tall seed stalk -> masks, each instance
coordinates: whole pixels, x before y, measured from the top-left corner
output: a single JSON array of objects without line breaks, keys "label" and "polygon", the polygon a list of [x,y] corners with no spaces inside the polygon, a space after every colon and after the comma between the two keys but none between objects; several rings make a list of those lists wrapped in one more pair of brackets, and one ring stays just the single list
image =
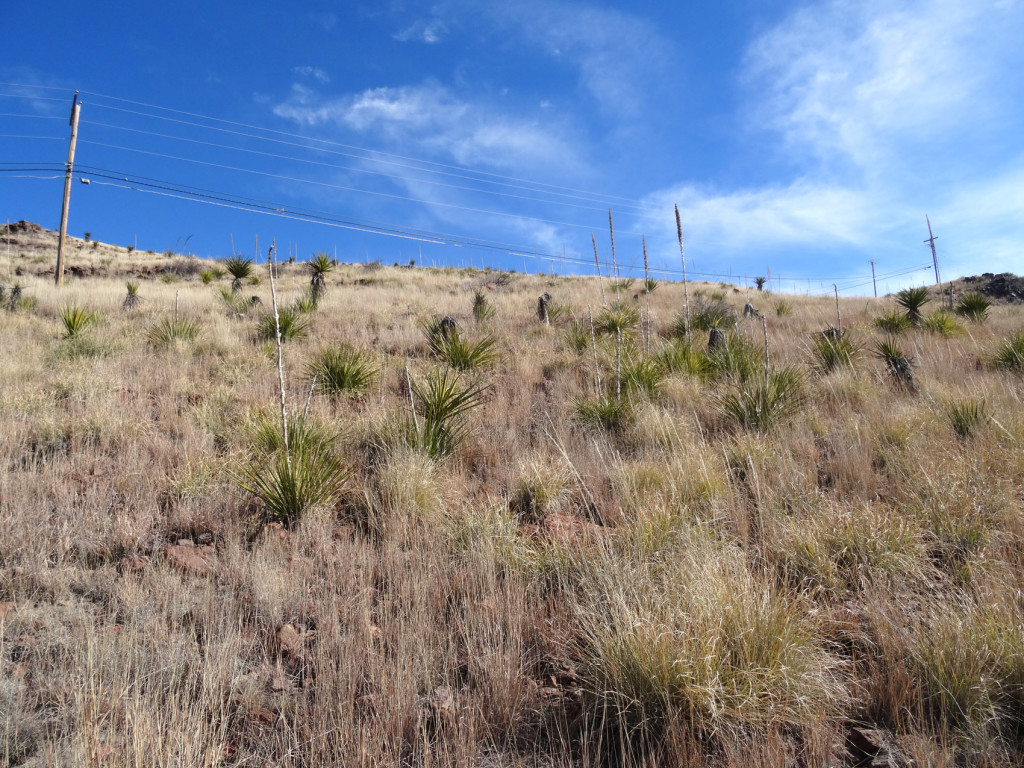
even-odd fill
[{"label": "tall seed stalk", "polygon": [[685,258],[680,214],[677,204],[675,207],[675,215],[677,226],[677,231],[682,265],[684,296],[684,302],[686,325],[686,332],[688,349],[692,349],[692,339],[690,315]]},{"label": "tall seed stalk", "polygon": [[645,282],[646,307],[647,315],[645,338],[645,350],[648,355],[650,351],[651,309],[650,298],[650,284],[648,256],[645,236],[642,236]]},{"label": "tall seed stalk", "polygon": [[[275,325],[278,369],[280,388],[280,396],[283,445],[284,443],[286,462],[291,467],[286,400],[286,394],[283,364],[283,348],[280,327],[280,322],[274,266],[274,260],[276,249],[276,240],[272,240],[272,244],[268,253],[268,269],[270,278]],[[258,239],[257,241],[257,255],[258,253]]]},{"label": "tall seed stalk", "polygon": [[614,229],[612,215],[612,211],[609,207],[609,224],[613,270],[615,281],[616,301],[619,301],[619,292],[620,288],[619,283],[619,271],[617,266],[614,237]]},{"label": "tall seed stalk", "polygon": [[602,305],[607,307],[607,303],[603,286],[603,281],[595,237],[592,232],[592,241],[594,252],[596,266],[599,279],[599,283],[602,299]]},{"label": "tall seed stalk", "polygon": [[842,335],[842,328],[840,310],[838,291],[837,285],[833,282],[833,286],[835,294],[836,309],[837,321],[837,329],[840,335]]},{"label": "tall seed stalk", "polygon": [[768,385],[770,365],[769,342],[766,319],[763,313],[761,317],[762,322],[764,337],[765,382],[767,388]]},{"label": "tall seed stalk", "polygon": [[621,399],[621,328],[616,328],[616,335],[617,339],[616,344],[616,400]]},{"label": "tall seed stalk", "polygon": [[590,322],[590,326],[595,364],[595,371],[597,392],[599,397],[601,396],[601,382],[596,339],[595,329],[591,306],[588,303],[588,313]]}]

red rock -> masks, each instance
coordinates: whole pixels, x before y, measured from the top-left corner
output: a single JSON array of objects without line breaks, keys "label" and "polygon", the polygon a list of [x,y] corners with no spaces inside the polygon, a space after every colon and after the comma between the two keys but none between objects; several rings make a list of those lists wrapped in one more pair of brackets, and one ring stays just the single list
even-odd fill
[{"label": "red rock", "polygon": [[149,558],[145,556],[123,556],[118,563],[118,571],[123,574],[134,573],[138,573],[145,570],[149,563]]},{"label": "red rock", "polygon": [[170,565],[192,575],[203,576],[209,575],[212,571],[211,562],[214,551],[212,547],[197,547],[178,544],[179,545],[167,545],[164,550],[165,557]]},{"label": "red rock", "polygon": [[303,636],[290,624],[284,624],[278,630],[276,634],[277,640],[282,653],[287,656],[296,657],[300,657],[303,652]]}]

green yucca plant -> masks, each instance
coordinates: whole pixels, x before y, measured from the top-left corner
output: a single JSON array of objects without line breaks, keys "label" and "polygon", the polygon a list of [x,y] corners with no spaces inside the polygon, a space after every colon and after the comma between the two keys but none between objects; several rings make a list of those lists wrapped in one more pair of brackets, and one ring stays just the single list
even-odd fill
[{"label": "green yucca plant", "polygon": [[764,374],[762,353],[757,350],[752,343],[736,333],[725,334],[724,342],[704,353],[714,375],[727,377],[742,381],[746,381]]},{"label": "green yucca plant", "polygon": [[657,288],[659,284],[657,280],[653,278],[646,278],[644,281],[644,289],[646,293],[653,293]]},{"label": "green yucca plant", "polygon": [[816,366],[822,373],[829,373],[842,368],[853,368],[855,359],[860,351],[860,347],[851,340],[843,333],[827,331],[823,333],[815,334],[813,352]]},{"label": "green yucca plant", "polygon": [[594,326],[596,334],[615,336],[619,333],[624,337],[628,337],[635,333],[636,328],[640,320],[640,312],[638,307],[633,304],[621,303],[616,303],[602,309],[594,321]]},{"label": "green yucca plant", "polygon": [[998,368],[1015,373],[1024,373],[1024,328],[1009,337],[1003,342],[994,354],[991,360],[992,365]]},{"label": "green yucca plant", "polygon": [[139,294],[139,283],[134,281],[127,281],[126,286],[127,293],[122,303],[122,310],[130,310],[138,306],[142,300]]},{"label": "green yucca plant", "polygon": [[947,417],[957,437],[962,440],[970,438],[975,431],[987,421],[987,408],[984,400],[966,400],[966,401],[950,403],[947,409]]},{"label": "green yucca plant", "polygon": [[987,319],[989,311],[992,305],[992,301],[986,296],[979,292],[969,292],[960,297],[954,310],[956,314],[979,324],[984,323]]},{"label": "green yucca plant", "polygon": [[479,323],[490,319],[494,317],[496,311],[494,307],[489,301],[484,293],[478,290],[474,292],[474,297],[472,307],[472,312],[475,320]]},{"label": "green yucca plant", "polygon": [[931,333],[947,338],[962,334],[964,332],[962,327],[958,324],[950,313],[945,310],[939,310],[924,318],[920,324],[921,328]]},{"label": "green yucca plant", "polygon": [[335,452],[338,435],[309,422],[293,417],[288,420],[288,443],[286,451],[281,426],[262,414],[250,428],[251,453],[248,459],[234,475],[235,482],[263,504],[269,518],[286,526],[294,525],[310,508],[334,503],[345,489],[350,473]]},{"label": "green yucca plant", "polygon": [[317,299],[313,296],[312,291],[296,298],[292,303],[292,307],[297,313],[304,314],[309,314],[313,312],[317,309]]},{"label": "green yucca plant", "polygon": [[774,309],[777,316],[782,317],[791,315],[792,311],[792,307],[790,303],[784,300],[779,300],[774,304]]},{"label": "green yucca plant", "polygon": [[634,360],[629,360],[622,365],[621,374],[621,382],[624,389],[629,395],[639,394],[651,399],[656,398],[660,387],[667,376],[667,372],[657,357],[641,356]]},{"label": "green yucca plant", "polygon": [[274,341],[276,337],[276,329],[279,324],[282,342],[298,340],[307,336],[310,332],[311,324],[309,317],[291,307],[285,307],[278,310],[279,323],[276,323],[274,313],[264,313],[258,321],[256,334],[259,341]]},{"label": "green yucca plant", "polygon": [[578,421],[585,426],[614,432],[625,426],[633,414],[633,405],[628,397],[601,396],[595,400],[578,400],[575,404],[575,415]]},{"label": "green yucca plant", "polygon": [[317,386],[324,393],[332,397],[344,395],[357,396],[362,394],[367,390],[379,371],[369,353],[344,344],[338,347],[326,349],[310,362],[307,368],[307,373],[312,376],[316,376]]},{"label": "green yucca plant", "polygon": [[236,256],[232,256],[225,261],[225,269],[231,275],[233,279],[231,287],[232,292],[236,293],[241,290],[242,285],[242,281],[250,277],[252,273],[253,265],[252,260]]},{"label": "green yucca plant", "polygon": [[771,372],[766,378],[759,378],[739,386],[719,399],[718,406],[721,413],[742,427],[768,432],[782,421],[798,413],[805,406],[804,377],[795,367],[785,367]]},{"label": "green yucca plant", "polygon": [[97,312],[79,307],[75,305],[69,305],[60,308],[59,313],[65,332],[64,339],[74,339],[79,337],[89,328],[99,322],[100,316]]},{"label": "green yucca plant", "polygon": [[920,324],[922,317],[922,311],[923,306],[931,301],[931,297],[928,288],[924,286],[919,287],[904,289],[898,292],[895,296],[896,303],[905,310],[905,317],[914,325]]},{"label": "green yucca plant", "polygon": [[891,310],[880,317],[876,318],[874,322],[879,329],[890,335],[899,335],[904,333],[909,330],[913,325],[906,315],[896,310]]},{"label": "green yucca plant", "polygon": [[456,370],[465,371],[483,368],[494,364],[498,358],[493,337],[488,334],[483,336],[479,341],[472,343],[463,337],[453,325],[446,324],[445,319],[434,318],[423,323],[422,328],[431,351],[437,358]]},{"label": "green yucca plant", "polygon": [[715,367],[704,350],[688,348],[681,339],[676,339],[658,353],[658,360],[661,367],[669,374],[682,373],[700,378],[709,378],[715,374]]},{"label": "green yucca plant", "polygon": [[412,392],[418,407],[419,416],[409,425],[412,429],[408,433],[410,444],[436,460],[452,454],[471,433],[471,426],[468,421],[468,414],[483,403],[488,386],[480,383],[463,383],[459,373],[450,368],[431,371],[422,383],[412,381]]},{"label": "green yucca plant", "polygon": [[589,331],[582,321],[574,319],[570,322],[564,334],[564,338],[567,345],[575,354],[580,355],[587,351],[591,345],[591,341]]},{"label": "green yucca plant", "polygon": [[[721,329],[733,326],[735,322],[735,313],[732,307],[720,300],[707,302],[698,297],[695,307],[691,309],[690,322],[693,330],[709,331],[714,328]],[[685,338],[687,329],[685,314],[681,312],[674,320],[670,331],[674,337]]]},{"label": "green yucca plant", "polygon": [[316,252],[306,264],[306,270],[310,277],[310,297],[314,306],[318,305],[326,288],[326,277],[334,268],[334,263],[326,252]]},{"label": "green yucca plant", "polygon": [[902,387],[912,391],[917,390],[913,375],[911,360],[905,354],[897,341],[891,337],[875,343],[875,356],[885,362],[889,374],[896,383]]},{"label": "green yucca plant", "polygon": [[196,319],[181,316],[163,318],[148,330],[147,337],[151,345],[164,347],[171,346],[177,342],[185,343],[194,341],[202,331],[202,324]]}]

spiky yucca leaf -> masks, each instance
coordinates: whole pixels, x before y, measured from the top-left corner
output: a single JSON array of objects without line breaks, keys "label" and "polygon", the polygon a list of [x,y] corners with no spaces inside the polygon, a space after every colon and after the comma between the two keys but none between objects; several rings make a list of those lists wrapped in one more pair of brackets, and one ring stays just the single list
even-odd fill
[{"label": "spiky yucca leaf", "polygon": [[202,333],[202,324],[198,320],[182,316],[177,317],[167,317],[162,319],[149,329],[147,333],[147,338],[152,345],[165,347],[170,346],[177,342],[192,342]]},{"label": "spiky yucca leaf", "polygon": [[418,430],[410,434],[412,446],[422,450],[432,458],[442,458],[451,454],[471,434],[471,427],[467,419],[469,412],[482,404],[489,386],[478,383],[463,383],[459,373],[452,369],[446,368],[433,371],[427,375],[425,382],[412,382],[412,391],[420,412]]},{"label": "spiky yucca leaf", "polygon": [[73,305],[60,307],[59,312],[65,332],[64,339],[75,339],[100,320],[100,316],[97,312]]},{"label": "spiky yucca leaf", "polygon": [[988,312],[992,305],[992,301],[986,296],[979,292],[970,292],[963,295],[959,300],[954,311],[958,315],[965,317],[972,321],[980,324],[985,322],[988,316]]},{"label": "spiky yucca leaf", "polygon": [[326,349],[317,356],[307,367],[308,374],[316,376],[318,389],[330,396],[350,395],[357,396],[365,392],[380,371],[368,353],[345,344],[338,347]]},{"label": "spiky yucca leaf", "polygon": [[257,327],[257,338],[261,341],[274,341],[276,337],[277,326],[279,323],[282,342],[302,339],[308,335],[311,327],[311,322],[308,316],[290,307],[285,307],[278,310],[278,322],[275,322],[275,317],[273,313],[266,313],[260,317]]},{"label": "spiky yucca leaf", "polygon": [[804,377],[795,367],[785,367],[770,373],[767,380],[760,378],[740,386],[720,398],[718,403],[721,413],[741,426],[762,431],[770,431],[782,421],[798,413],[806,403],[804,388]]},{"label": "spiky yucca leaf", "polygon": [[932,300],[928,288],[924,286],[919,287],[905,289],[898,292],[895,297],[897,304],[905,310],[905,316],[912,324],[917,325],[921,322],[922,316],[922,307]]}]

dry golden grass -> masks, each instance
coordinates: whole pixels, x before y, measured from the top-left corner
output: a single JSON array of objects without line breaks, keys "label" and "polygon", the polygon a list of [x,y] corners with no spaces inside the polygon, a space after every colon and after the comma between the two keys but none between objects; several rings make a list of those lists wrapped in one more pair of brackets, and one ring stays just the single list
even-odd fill
[{"label": "dry golden grass", "polygon": [[[799,411],[762,429],[742,428],[717,406],[721,395],[755,383],[675,372],[631,399],[614,430],[580,418],[579,404],[596,402],[593,350],[571,347],[568,324],[601,307],[598,280],[441,269],[340,266],[331,272],[309,336],[283,347],[290,410],[301,416],[310,385],[308,366],[321,350],[344,343],[367,351],[381,372],[358,398],[313,395],[308,420],[340,434],[337,451],[352,476],[335,505],[310,508],[289,528],[268,524],[264,508],[231,480],[252,451],[250,424],[274,417],[279,392],[274,349],[255,336],[260,308],[238,313],[219,296],[231,277],[200,281],[201,262],[163,272],[180,258],[82,246],[68,261],[87,268],[54,290],[44,247],[0,256],[0,283],[23,285],[22,306],[0,314],[0,764],[29,766],[618,765],[855,765],[855,728],[879,732],[878,752],[895,763],[1017,765],[1024,759],[1024,524],[1023,380],[985,364],[1003,340],[1024,326],[1020,307],[994,307],[987,322],[952,338],[913,329],[900,340],[914,364],[917,393],[897,388],[869,349],[881,337],[872,320],[893,307],[888,300],[844,299],[843,326],[864,351],[850,368],[823,374],[815,368],[813,334],[835,322],[832,298],[785,297],[791,313],[775,315],[776,296],[696,284],[740,310],[748,299],[767,314],[773,367],[794,366],[805,375]],[[417,383],[438,366],[421,331],[423,320],[449,314],[472,336],[494,337],[498,363],[463,375],[488,387],[483,405],[468,412],[468,437],[446,458],[432,459],[414,446],[406,368]],[[682,308],[682,286],[664,283],[650,296],[655,357]],[[69,305],[97,312],[102,318],[75,340],[65,339],[59,311]],[[200,326],[196,339],[152,343],[149,330],[173,316]],[[609,337],[598,340],[603,394],[614,402],[616,347]],[[309,288],[300,264],[281,268],[281,302],[289,305]],[[548,327],[536,320],[536,298],[546,291],[567,311]],[[958,434],[951,416],[957,404],[983,403],[982,416]],[[240,294],[271,304],[265,265]],[[761,322],[740,319],[735,332],[763,354]],[[140,307],[121,311],[128,274],[140,282]],[[479,289],[496,313],[477,325],[471,310]]]}]

